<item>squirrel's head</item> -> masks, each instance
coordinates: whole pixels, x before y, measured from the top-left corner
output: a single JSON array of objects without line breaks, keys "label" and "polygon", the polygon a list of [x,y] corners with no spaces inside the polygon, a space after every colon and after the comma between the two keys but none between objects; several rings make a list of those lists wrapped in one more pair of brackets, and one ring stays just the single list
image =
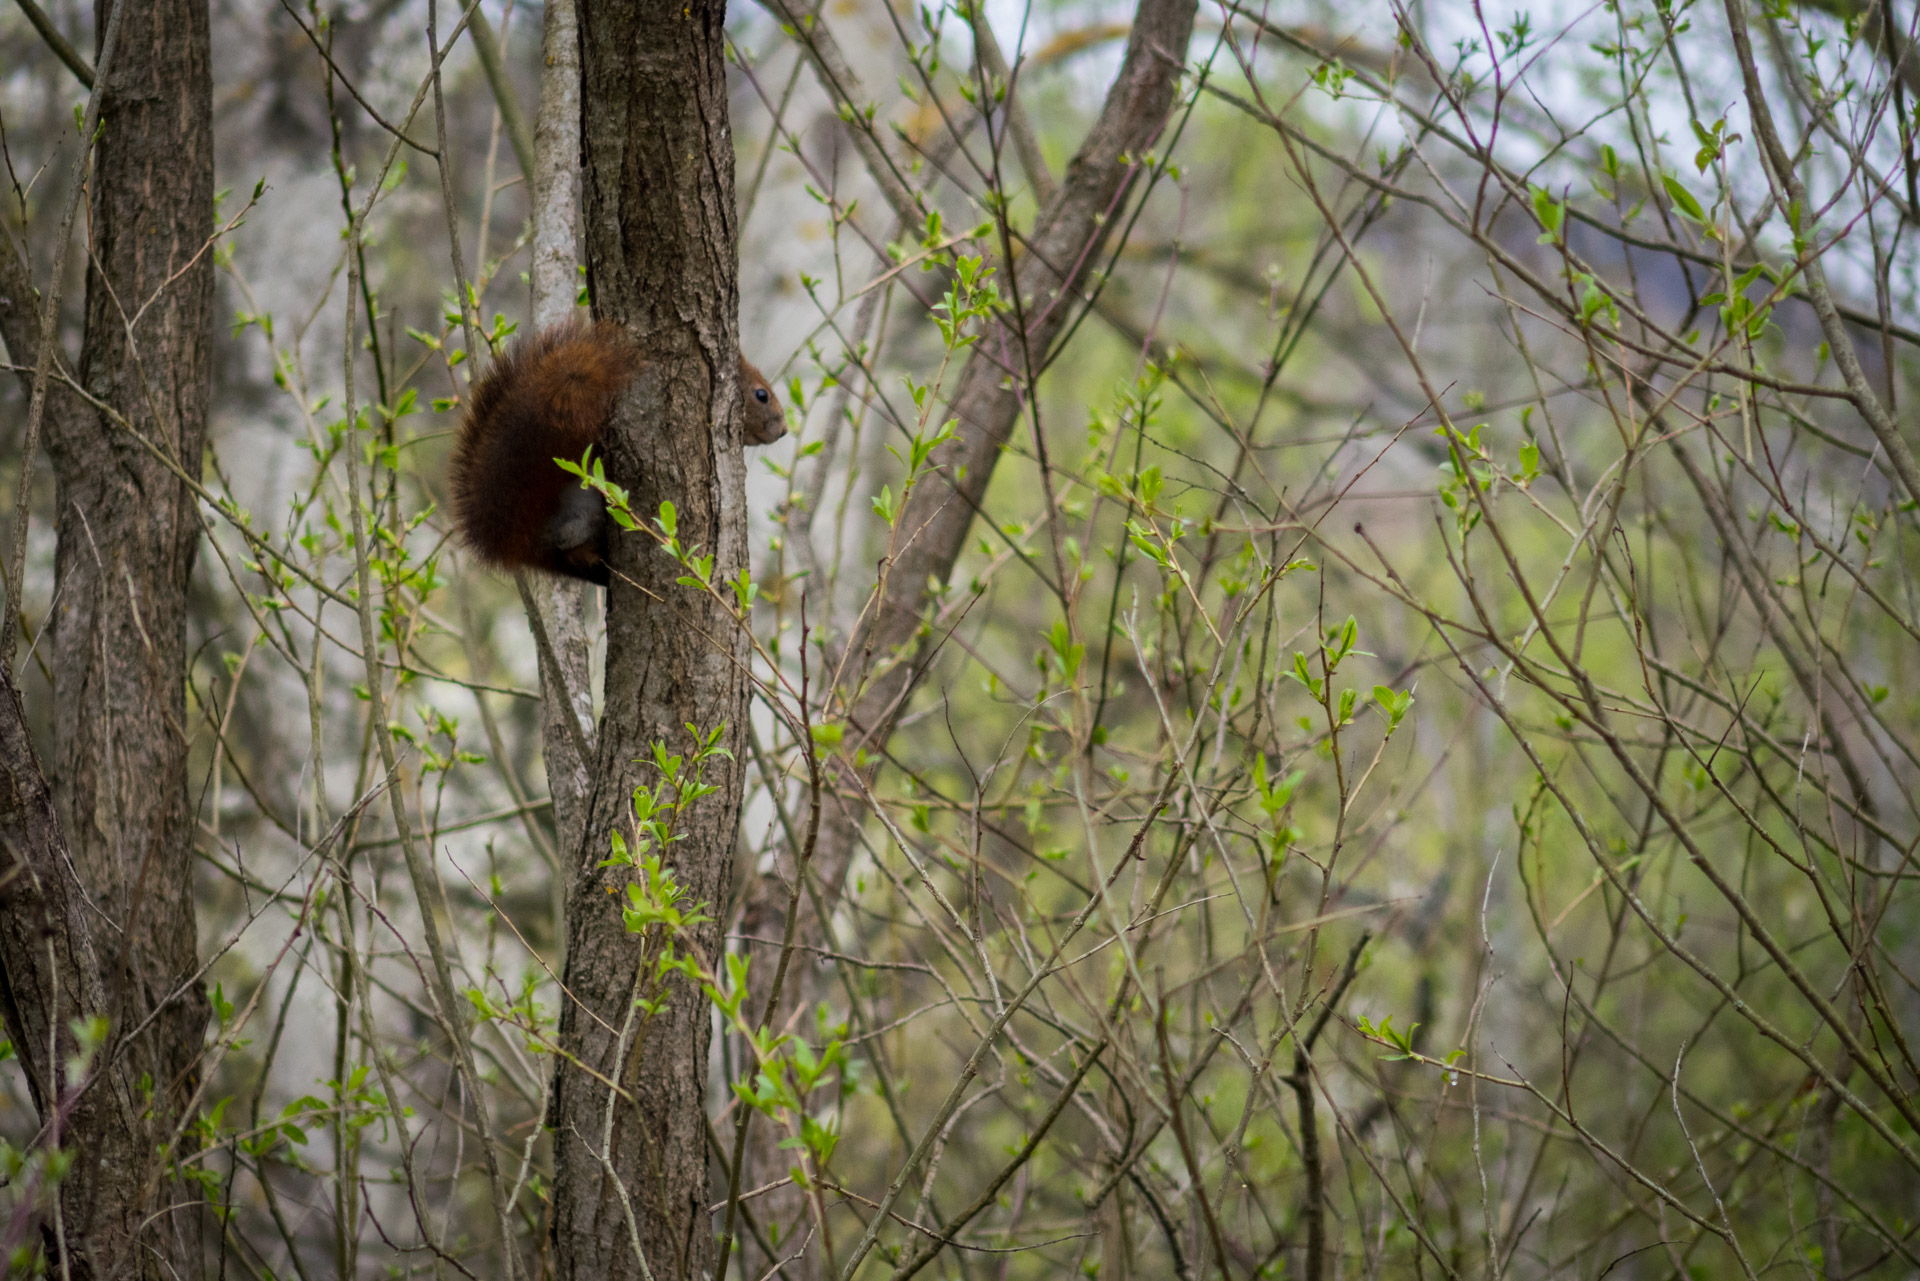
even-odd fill
[{"label": "squirrel's head", "polygon": [[766,445],[774,443],[787,434],[787,427],[781,402],[766,378],[752,365],[743,359],[741,363],[742,389],[744,402],[743,437],[747,445]]}]

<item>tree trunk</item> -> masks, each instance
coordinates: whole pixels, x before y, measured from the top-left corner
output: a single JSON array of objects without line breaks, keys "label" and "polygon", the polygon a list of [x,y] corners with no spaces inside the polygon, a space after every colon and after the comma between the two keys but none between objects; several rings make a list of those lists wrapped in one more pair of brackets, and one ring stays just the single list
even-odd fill
[{"label": "tree trunk", "polygon": [[[110,1008],[100,949],[114,947],[110,929],[97,926],[86,889],[75,879],[70,851],[26,724],[18,690],[0,669],[0,1014],[20,1061],[42,1126],[40,1146],[78,1154],[60,1187],[60,1220],[45,1219],[40,1227],[53,1275],[61,1275],[56,1260],[65,1257],[74,1277],[121,1276],[149,1208],[141,1098],[125,1059],[107,1063],[96,1053],[86,1072],[74,1077],[66,1069],[80,1050],[74,1028]],[[35,1185],[47,1176],[42,1165],[21,1176]],[[9,1234],[0,1243],[9,1250],[28,1242]],[[171,1242],[149,1237],[151,1243],[164,1249]]]},{"label": "tree trunk", "polygon": [[[554,1258],[561,1278],[701,1278],[712,1259],[705,1107],[710,1012],[705,998],[678,978],[632,1055],[622,1057],[620,1032],[631,1006],[639,945],[624,929],[615,890],[628,879],[624,869],[596,870],[614,829],[629,826],[632,789],[652,782],[651,743],[686,753],[689,723],[705,731],[724,725],[732,748],[746,713],[745,643],[727,609],[675,581],[685,572],[642,533],[613,540],[605,703],[584,840],[574,857],[561,1044],[600,1078],[569,1064],[559,1071],[550,1118],[555,1129]],[[651,520],[663,500],[676,504],[680,539],[715,556],[715,581],[745,565],[744,463],[737,403],[737,238],[732,141],[727,118],[722,0],[645,0],[638,4],[579,4],[583,75],[584,219],[589,277],[597,315],[627,327],[649,362],[617,407],[608,449],[608,474],[629,490],[635,515]],[[743,781],[738,761],[720,759],[706,780],[717,787],[682,819],[670,861],[690,900],[723,914]],[[710,920],[695,942],[710,962],[720,953],[719,923]],[[618,1080],[629,1100],[613,1095],[603,1079]]]},{"label": "tree trunk", "polygon": [[[11,931],[47,930],[56,947],[14,941],[3,949],[7,1026],[25,1055],[42,1121],[57,1120],[59,1144],[80,1155],[60,1190],[60,1228],[72,1277],[170,1276],[186,1270],[197,1231],[192,1212],[176,1211],[164,1150],[195,1087],[208,1008],[197,972],[184,680],[186,593],[200,528],[192,493],[171,469],[112,419],[117,416],[190,475],[199,474],[211,374],[213,179],[208,11],[204,0],[155,0],[128,10],[106,78],[90,188],[90,257],[80,383],[113,412],[77,408],[48,417],[48,444],[56,481],[58,538],[51,657],[55,708],[50,811],[30,744],[7,737],[8,834],[26,833],[8,872],[26,873],[7,912]],[[44,1047],[77,1015],[107,1017],[111,1038],[77,1100]],[[18,690],[8,687],[0,720],[18,731]],[[108,5],[97,10],[96,31],[106,31]]]}]

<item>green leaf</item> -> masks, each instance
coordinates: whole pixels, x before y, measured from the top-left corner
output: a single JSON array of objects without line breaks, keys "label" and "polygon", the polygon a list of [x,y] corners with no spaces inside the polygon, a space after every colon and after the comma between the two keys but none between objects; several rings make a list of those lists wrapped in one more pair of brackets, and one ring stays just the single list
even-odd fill
[{"label": "green leaf", "polygon": [[1663,183],[1676,208],[1682,215],[1703,226],[1707,223],[1706,215],[1698,200],[1674,176],[1662,174]]}]

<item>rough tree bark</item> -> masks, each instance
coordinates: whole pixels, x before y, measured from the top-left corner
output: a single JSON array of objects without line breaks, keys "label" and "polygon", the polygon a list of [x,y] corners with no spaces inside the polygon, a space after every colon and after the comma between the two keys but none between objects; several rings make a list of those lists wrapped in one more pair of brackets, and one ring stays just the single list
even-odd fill
[{"label": "rough tree bark", "polygon": [[[604,709],[583,844],[574,850],[562,1043],[590,1072],[568,1065],[558,1073],[550,1119],[555,1130],[554,1259],[561,1278],[703,1277],[713,1258],[704,1118],[710,1009],[702,995],[676,980],[665,1009],[650,1021],[637,1051],[621,1061],[619,1030],[630,1006],[639,947],[624,930],[614,890],[625,876],[595,870],[615,828],[627,825],[633,787],[653,780],[649,745],[657,739],[685,752],[688,722],[705,730],[725,724],[733,746],[746,712],[745,645],[726,610],[675,582],[683,571],[642,535],[613,542]],[[744,469],[737,406],[737,235],[733,160],[723,58],[724,0],[643,0],[638,4],[580,3],[584,158],[583,219],[595,313],[626,326],[650,361],[617,408],[607,459],[610,477],[630,490],[635,513],[650,518],[667,499],[678,508],[680,538],[716,556],[716,578],[745,565]],[[690,898],[719,912],[727,890],[743,780],[738,763],[721,760],[707,777],[718,789],[683,818],[671,861]],[[698,943],[710,959],[719,953],[719,925],[704,926]],[[605,1079],[617,1080],[629,1098],[612,1097]]]},{"label": "rough tree bark", "polygon": [[[188,731],[184,693],[186,593],[200,528],[192,494],[167,466],[113,420],[116,415],[191,474],[200,469],[211,377],[213,174],[208,12],[205,0],[157,0],[128,9],[106,77],[90,186],[89,271],[79,383],[113,413],[68,404],[46,421],[57,496],[56,598],[50,654],[55,714],[50,794],[19,722],[18,690],[0,695],[6,797],[0,813],[9,841],[7,941],[0,949],[7,1025],[22,1053],[43,1120],[63,1108],[61,1144],[82,1154],[61,1189],[62,1225],[72,1277],[178,1276],[198,1231],[190,1211],[165,1212],[174,1195],[160,1153],[194,1091],[208,1008],[197,971],[192,875],[193,808],[187,790]],[[63,1099],[47,1049],[75,1014],[105,1014],[112,1029],[98,1075],[77,1100]],[[109,4],[97,7],[96,32],[107,30]]]},{"label": "rough tree bark", "polygon": [[77,1053],[76,1022],[107,1012],[112,1004],[102,972],[112,962],[113,932],[88,907],[89,893],[78,879],[54,801],[27,729],[20,696],[8,673],[0,669],[0,1008],[41,1122],[40,1144],[81,1152],[60,1189],[61,1221],[42,1223],[42,1237],[50,1260],[67,1259],[73,1277],[127,1276],[136,1237],[149,1215],[141,1099],[123,1061],[94,1060],[100,1076],[69,1077],[65,1066]]}]

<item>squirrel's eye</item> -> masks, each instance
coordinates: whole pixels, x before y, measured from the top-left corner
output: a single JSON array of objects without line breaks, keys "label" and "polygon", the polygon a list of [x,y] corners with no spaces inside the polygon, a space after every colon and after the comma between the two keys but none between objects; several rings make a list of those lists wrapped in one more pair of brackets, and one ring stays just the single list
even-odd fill
[{"label": "squirrel's eye", "polygon": [[754,388],[754,395],[757,401],[762,404],[768,403],[769,399],[769,392],[765,387]]}]

